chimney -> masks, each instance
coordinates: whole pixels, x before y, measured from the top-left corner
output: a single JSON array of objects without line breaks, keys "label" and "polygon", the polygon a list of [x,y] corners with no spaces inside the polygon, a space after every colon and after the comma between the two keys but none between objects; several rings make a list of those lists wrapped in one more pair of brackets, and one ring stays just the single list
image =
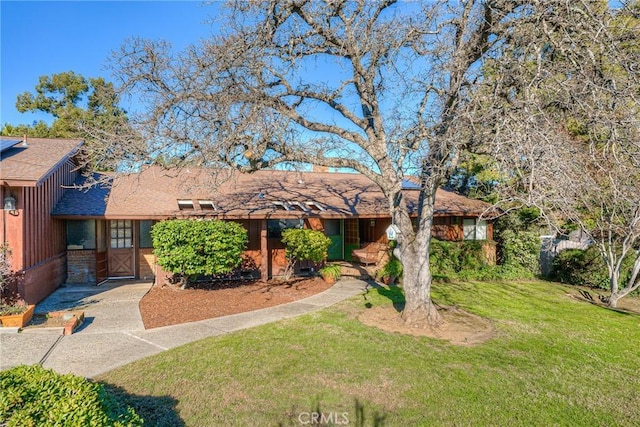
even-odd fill
[{"label": "chimney", "polygon": [[26,132],[23,136],[23,140],[20,146],[23,148],[27,148],[28,146],[28,142],[27,135]]}]

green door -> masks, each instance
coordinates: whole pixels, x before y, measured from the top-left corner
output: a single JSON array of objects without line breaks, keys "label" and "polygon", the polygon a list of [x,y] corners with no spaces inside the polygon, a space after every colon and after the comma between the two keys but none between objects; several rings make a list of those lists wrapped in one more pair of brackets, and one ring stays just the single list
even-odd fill
[{"label": "green door", "polygon": [[344,240],[343,235],[343,220],[337,219],[339,220],[325,220],[324,223],[325,235],[331,239],[331,244],[328,250],[328,260],[340,260],[344,259],[344,251],[343,244]]}]

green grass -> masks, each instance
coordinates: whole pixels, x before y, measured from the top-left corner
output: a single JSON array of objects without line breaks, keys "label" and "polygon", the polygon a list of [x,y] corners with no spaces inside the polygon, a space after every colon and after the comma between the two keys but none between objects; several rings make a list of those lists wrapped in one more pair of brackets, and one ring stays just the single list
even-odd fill
[{"label": "green grass", "polygon": [[[126,391],[129,401],[151,426],[180,419],[188,426],[247,425],[301,425],[306,412],[320,412],[329,417],[347,416],[350,425],[380,425],[398,426],[421,425],[637,425],[640,415],[640,316],[620,313],[566,297],[567,288],[545,282],[493,283],[438,284],[433,295],[440,304],[455,305],[492,320],[498,333],[492,340],[474,347],[459,347],[437,340],[389,333],[362,324],[355,317],[369,305],[391,304],[402,296],[392,290],[373,291],[317,313],[187,345],[112,371],[100,379]],[[155,412],[154,397],[160,402],[175,402],[174,411]]]}]

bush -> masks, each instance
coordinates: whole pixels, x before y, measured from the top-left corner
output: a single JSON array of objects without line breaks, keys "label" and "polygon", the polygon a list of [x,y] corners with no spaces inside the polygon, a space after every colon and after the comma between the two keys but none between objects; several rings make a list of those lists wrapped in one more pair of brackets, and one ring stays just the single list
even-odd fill
[{"label": "bush", "polygon": [[401,277],[403,272],[403,268],[401,263],[396,257],[392,256],[378,273],[379,276],[384,277]]},{"label": "bush", "polygon": [[0,373],[0,420],[7,426],[71,425],[76,426],[139,426],[144,423],[131,407],[125,405],[106,392],[102,385],[71,374],[61,375],[37,365],[35,366],[19,366]]},{"label": "bush", "polygon": [[340,278],[342,273],[341,267],[339,265],[333,264],[329,264],[331,265],[327,265],[319,270],[319,274],[324,278],[326,279],[328,278],[336,280]]},{"label": "bush", "polygon": [[477,270],[488,265],[483,252],[483,242],[479,241],[465,241],[461,242],[443,241],[432,239],[430,247],[430,264],[434,275],[450,275],[469,270]]},{"label": "bush", "polygon": [[576,249],[569,249],[561,251],[554,259],[552,263],[551,279],[567,284],[584,286],[603,289],[609,289],[610,285],[607,267],[599,252],[595,246],[592,246],[586,250]]},{"label": "bush", "polygon": [[231,221],[209,220],[167,220],[154,225],[151,231],[154,249],[158,264],[166,271],[179,274],[182,278],[184,288],[191,277],[199,275],[214,275],[231,273],[242,261],[242,256],[247,240],[247,231],[239,224]]},{"label": "bush", "polygon": [[500,264],[517,268],[521,268],[535,274],[539,273],[539,261],[541,246],[541,241],[538,233],[533,231],[515,231],[511,229],[501,231],[499,238],[500,258]]},{"label": "bush", "polygon": [[471,241],[456,242],[431,239],[430,264],[434,278],[438,280],[508,280],[533,278],[534,274],[530,269],[517,262],[501,265],[489,265],[484,254],[482,241]]},{"label": "bush", "polygon": [[292,273],[296,262],[308,260],[317,263],[322,262],[327,256],[328,249],[332,241],[321,232],[316,230],[291,228],[282,231],[282,241],[285,245],[285,256],[288,261],[285,277],[287,280]]}]

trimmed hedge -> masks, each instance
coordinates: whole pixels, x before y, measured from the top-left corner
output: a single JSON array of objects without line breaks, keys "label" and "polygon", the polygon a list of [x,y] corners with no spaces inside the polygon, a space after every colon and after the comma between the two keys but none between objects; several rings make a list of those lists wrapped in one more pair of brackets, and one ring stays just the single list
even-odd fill
[{"label": "trimmed hedge", "polygon": [[22,365],[0,372],[0,421],[7,426],[35,426],[48,425],[71,426],[142,426],[143,421],[132,408],[122,403],[107,393],[102,385],[71,374],[61,375],[38,365],[32,366]]},{"label": "trimmed hedge", "polygon": [[184,279],[183,286],[187,283],[189,278],[201,275],[214,275],[230,273],[241,264],[242,256],[247,240],[247,232],[241,224],[232,221],[210,220],[166,220],[154,225],[151,232],[154,250],[159,265],[166,271],[181,275]]},{"label": "trimmed hedge", "polygon": [[331,244],[330,238],[326,237],[323,232],[310,229],[304,229],[290,228],[282,231],[282,241],[285,245],[285,256],[287,260],[300,261],[308,260],[317,263],[321,262],[326,259],[328,249]]}]

